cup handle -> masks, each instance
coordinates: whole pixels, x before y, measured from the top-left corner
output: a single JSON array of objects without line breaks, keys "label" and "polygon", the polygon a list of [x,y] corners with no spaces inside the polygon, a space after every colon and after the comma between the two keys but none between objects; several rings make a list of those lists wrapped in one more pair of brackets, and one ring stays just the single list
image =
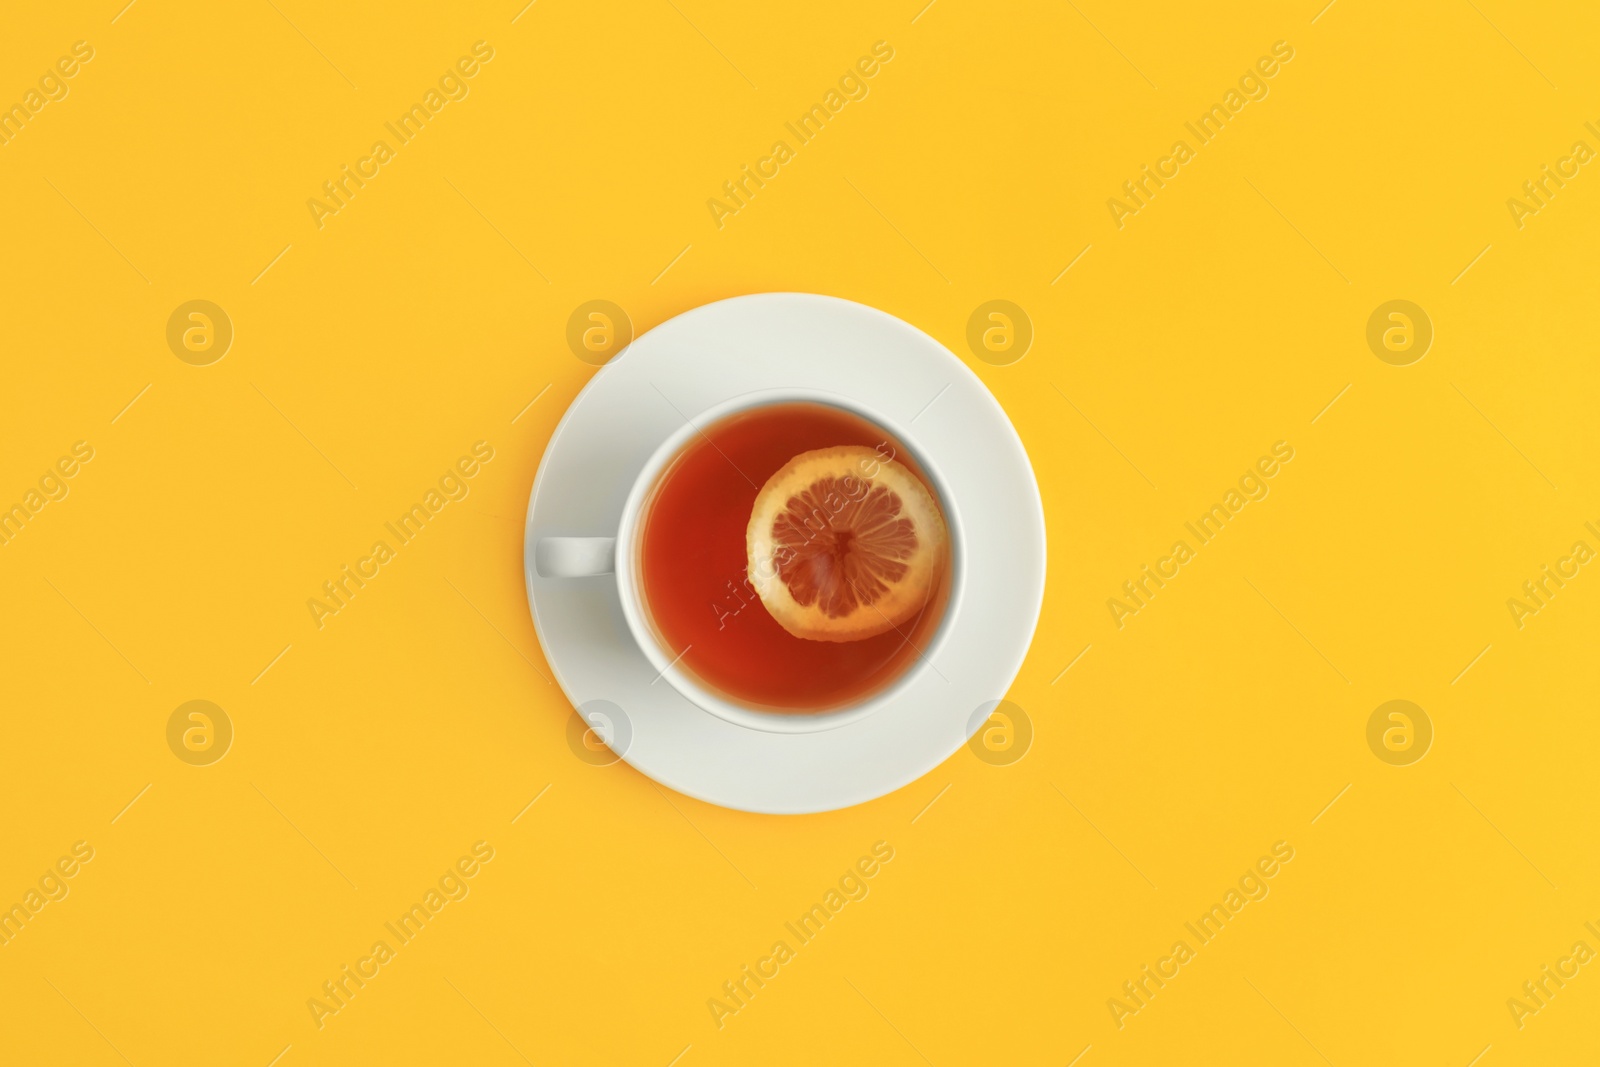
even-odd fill
[{"label": "cup handle", "polygon": [[584,577],[610,574],[614,572],[616,539],[612,537],[547,537],[539,539],[535,547],[535,565],[540,577]]}]

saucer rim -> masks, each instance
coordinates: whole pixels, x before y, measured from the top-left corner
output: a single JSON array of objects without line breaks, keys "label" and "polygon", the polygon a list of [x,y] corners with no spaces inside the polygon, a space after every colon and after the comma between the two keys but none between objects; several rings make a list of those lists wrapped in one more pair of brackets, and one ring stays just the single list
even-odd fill
[{"label": "saucer rim", "polygon": [[[671,348],[695,328],[716,330],[720,317],[739,329],[752,330],[750,313],[766,308],[772,317],[831,318],[865,331],[880,328],[904,333],[907,347],[922,350],[914,356],[938,360],[942,372],[967,384],[965,403],[987,407],[1004,430],[983,440],[982,447],[1000,451],[1026,491],[1024,499],[1009,500],[1008,527],[1025,524],[1034,551],[1014,569],[1033,572],[1029,588],[1009,590],[1008,614],[1026,624],[1016,627],[1016,638],[993,674],[1003,680],[985,700],[1004,698],[1026,659],[1037,633],[1048,569],[1047,534],[1038,480],[1026,448],[1003,407],[975,371],[930,334],[879,308],[831,295],[799,292],[765,292],[740,295],[704,304],[669,318],[638,337],[596,372],[572,400],[546,443],[530,493],[524,528],[524,583],[537,638],[560,688],[574,710],[582,707],[581,690],[562,663],[568,654],[552,647],[542,610],[532,555],[539,536],[556,535],[557,529],[536,527],[542,489],[577,419],[588,417],[587,406],[630,361],[635,365],[657,346]],[[678,759],[641,749],[641,740],[649,735],[632,722],[632,744],[619,756],[642,774],[677,791],[715,805],[762,814],[804,814],[846,809],[880,797],[918,781],[958,752],[974,731],[966,722],[970,712],[961,711],[961,728],[937,748],[939,756],[917,759],[915,769],[866,773],[848,782],[830,774],[810,788],[794,788],[785,796],[740,796],[738,787],[707,780],[706,769],[718,761],[699,758]],[[739,747],[739,735],[754,735],[799,743],[820,738],[837,747],[860,725],[884,718],[889,709],[835,729],[798,734],[755,731],[695,705],[669,686],[662,691],[684,707],[673,711],[658,706],[661,716],[682,715],[683,709],[710,722],[730,747]],[[617,603],[610,606],[621,624],[622,640],[604,651],[619,667],[634,656],[647,665],[650,660],[633,639]],[[684,416],[691,419],[740,393],[724,394]],[[610,599],[620,601],[614,578],[609,583]],[[770,383],[740,392],[767,391],[776,387]],[[779,755],[772,770],[781,771],[786,760]],[[877,409],[887,406],[856,399],[863,406]],[[592,536],[609,536],[606,532],[585,531]],[[902,703],[913,697],[902,692]]]}]

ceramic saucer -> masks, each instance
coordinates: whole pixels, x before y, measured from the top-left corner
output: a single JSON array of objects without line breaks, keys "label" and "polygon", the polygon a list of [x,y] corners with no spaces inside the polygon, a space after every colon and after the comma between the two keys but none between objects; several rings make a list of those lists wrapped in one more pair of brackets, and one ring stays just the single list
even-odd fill
[{"label": "ceramic saucer", "polygon": [[[981,722],[974,713],[1004,696],[1028,650],[1041,606],[1045,576],[1045,532],[1040,494],[1026,453],[1007,416],[976,375],[936,340],[886,312],[821,295],[776,293],[726,299],[679,315],[641,336],[597,373],[568,409],[549,442],[533,486],[525,528],[525,573],[529,603],[541,645],[564,693],[580,709],[602,700],[622,710],[615,745],[631,766],[666,786],[716,805],[762,813],[789,814],[834,810],[873,799],[918,779],[956,752]],[[948,487],[964,533],[966,580],[933,655],[911,685],[874,713],[830,730],[804,734],[766,732],[735,724],[699,708],[660,678],[627,629],[614,577],[544,578],[534,568],[534,546],[542,536],[614,536],[630,487],[658,444],[699,414],[744,394],[792,388],[844,394],[892,418],[908,434],[907,444],[938,469]]]}]

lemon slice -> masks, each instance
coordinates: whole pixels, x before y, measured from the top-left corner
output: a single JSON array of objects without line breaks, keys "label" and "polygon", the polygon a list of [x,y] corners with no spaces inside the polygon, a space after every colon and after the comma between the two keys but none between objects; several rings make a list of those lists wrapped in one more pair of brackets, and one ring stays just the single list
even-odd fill
[{"label": "lemon slice", "polygon": [[785,630],[801,639],[835,642],[862,640],[896,629],[914,617],[937,591],[945,567],[948,534],[939,506],[924,484],[903,465],[865,446],[845,446],[809,451],[796,456],[766,482],[756,498],[747,530],[748,577],[766,609]]}]

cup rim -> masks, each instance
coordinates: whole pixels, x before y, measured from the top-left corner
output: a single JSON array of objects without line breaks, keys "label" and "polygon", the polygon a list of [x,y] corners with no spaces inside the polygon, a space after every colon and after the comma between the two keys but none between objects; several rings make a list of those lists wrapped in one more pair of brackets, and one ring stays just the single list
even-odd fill
[{"label": "cup rim", "polygon": [[[731,397],[700,412],[658,445],[637,475],[625,501],[616,534],[615,573],[624,618],[634,640],[656,672],[696,707],[741,727],[766,733],[807,734],[829,731],[861,721],[897,699],[929,670],[946,642],[964,598],[965,538],[963,525],[947,482],[912,436],[901,425],[847,395],[814,388],[794,387],[758,390]],[[766,711],[742,705],[707,688],[668,657],[651,624],[639,581],[636,542],[645,505],[662,472],[702,428],[743,411],[789,402],[811,402],[839,408],[868,420],[888,432],[911,452],[931,483],[943,511],[950,543],[949,587],[942,616],[924,650],[892,682],[856,703],[825,711]]]}]

